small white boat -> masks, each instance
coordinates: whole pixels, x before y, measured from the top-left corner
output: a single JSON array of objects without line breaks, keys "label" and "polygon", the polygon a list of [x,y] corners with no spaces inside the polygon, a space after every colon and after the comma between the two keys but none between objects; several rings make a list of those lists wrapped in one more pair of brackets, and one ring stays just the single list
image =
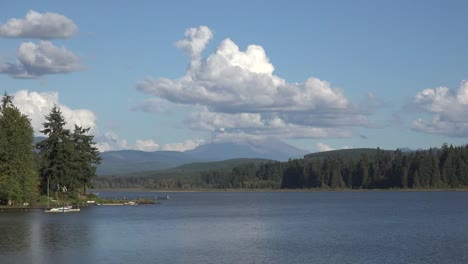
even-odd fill
[{"label": "small white boat", "polygon": [[80,208],[73,208],[73,206],[66,206],[62,207],[58,207],[52,208],[45,210],[45,212],[56,213],[74,212],[79,212],[80,210]]}]

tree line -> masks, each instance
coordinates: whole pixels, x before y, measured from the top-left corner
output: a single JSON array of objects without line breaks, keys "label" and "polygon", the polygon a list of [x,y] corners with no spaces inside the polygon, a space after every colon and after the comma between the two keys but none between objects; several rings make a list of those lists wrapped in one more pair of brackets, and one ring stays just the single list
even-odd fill
[{"label": "tree line", "polygon": [[174,175],[160,172],[156,175],[146,174],[142,176],[129,175],[125,176],[100,176],[95,179],[95,186],[99,188],[143,188],[166,189],[308,189],[312,188],[321,189],[387,189],[391,188],[412,189],[421,189],[464,188],[468,187],[468,146],[453,147],[445,144],[439,149],[432,149],[424,151],[408,152],[404,153],[400,150],[392,151],[385,151],[378,148],[373,151],[355,158],[337,155],[299,159],[292,159],[286,162],[248,163],[237,166],[232,169],[220,169],[203,171],[197,174],[190,173]]},{"label": "tree line", "polygon": [[376,154],[372,156],[363,155],[356,161],[352,159],[344,159],[338,156],[321,159],[289,160],[281,184],[282,188],[329,188],[338,189],[342,188],[363,189],[413,188],[468,188],[468,146],[453,147],[445,144],[439,149],[432,149],[407,153],[403,153],[399,150],[390,152],[377,149]]},{"label": "tree line", "polygon": [[89,128],[75,126],[73,131],[65,128],[66,122],[59,107],[55,105],[45,117],[44,128],[40,131],[47,137],[42,141],[34,145],[34,132],[29,118],[18,109],[13,103],[13,97],[5,93],[1,100],[0,113],[0,202],[11,204],[17,203],[34,202],[41,194],[45,195],[50,191],[55,198],[70,196],[76,196],[79,192],[84,192],[86,187],[92,185],[92,179],[96,173],[96,167],[101,161],[98,150],[94,145],[93,136],[88,135]]}]

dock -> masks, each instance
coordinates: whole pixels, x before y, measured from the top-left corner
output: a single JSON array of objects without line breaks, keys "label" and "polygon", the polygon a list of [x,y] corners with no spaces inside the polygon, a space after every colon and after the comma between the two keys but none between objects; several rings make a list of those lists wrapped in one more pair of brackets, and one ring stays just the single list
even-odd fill
[{"label": "dock", "polygon": [[0,207],[0,212],[21,212],[38,211],[43,211],[47,209],[46,207]]}]

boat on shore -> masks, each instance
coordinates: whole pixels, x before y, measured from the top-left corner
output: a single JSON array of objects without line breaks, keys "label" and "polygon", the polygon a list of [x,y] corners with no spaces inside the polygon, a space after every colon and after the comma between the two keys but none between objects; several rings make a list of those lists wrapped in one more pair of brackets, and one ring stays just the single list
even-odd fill
[{"label": "boat on shore", "polygon": [[46,211],[44,212],[53,213],[58,213],[75,212],[79,212],[80,210],[81,209],[76,207],[70,206],[64,206],[62,207],[56,207],[44,210]]}]

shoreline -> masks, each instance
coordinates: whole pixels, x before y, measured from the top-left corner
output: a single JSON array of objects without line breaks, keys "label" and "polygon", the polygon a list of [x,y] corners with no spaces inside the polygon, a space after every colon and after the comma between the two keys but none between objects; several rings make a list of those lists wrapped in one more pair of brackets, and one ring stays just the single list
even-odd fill
[{"label": "shoreline", "polygon": [[468,192],[468,188],[458,188],[436,189],[369,189],[190,189],[186,190],[176,189],[155,189],[133,188],[118,188],[114,189],[97,189],[89,190],[89,193],[108,192],[129,192],[168,193],[185,193],[208,192],[233,192],[231,193],[240,192]]}]

